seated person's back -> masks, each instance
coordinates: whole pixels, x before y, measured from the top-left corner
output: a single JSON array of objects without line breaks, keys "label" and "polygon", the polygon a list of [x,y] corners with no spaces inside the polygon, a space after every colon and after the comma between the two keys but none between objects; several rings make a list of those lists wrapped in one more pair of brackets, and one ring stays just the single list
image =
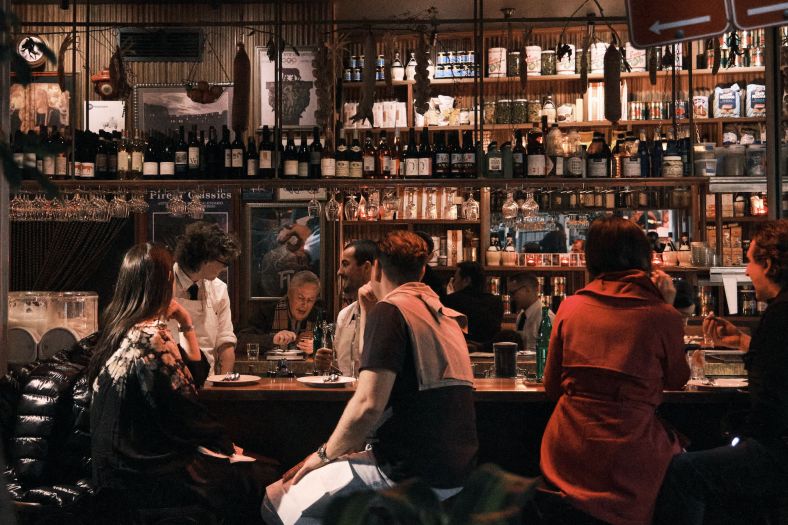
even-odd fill
[{"label": "seated person's back", "polygon": [[500,331],[503,314],[503,305],[500,297],[484,291],[485,277],[481,266],[474,262],[462,262],[458,266],[453,279],[454,293],[449,294],[443,301],[444,305],[466,315],[468,319],[468,333],[466,339],[481,344],[485,349],[489,347],[494,336]]}]

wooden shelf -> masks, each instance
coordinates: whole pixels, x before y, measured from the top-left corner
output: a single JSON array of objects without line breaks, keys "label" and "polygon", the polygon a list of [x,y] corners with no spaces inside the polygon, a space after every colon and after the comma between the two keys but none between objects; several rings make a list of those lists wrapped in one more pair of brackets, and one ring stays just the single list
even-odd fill
[{"label": "wooden shelf", "polygon": [[485,265],[483,269],[487,272],[502,273],[540,272],[547,273],[584,273],[586,270],[585,266],[506,266],[502,265],[498,266],[493,266]]},{"label": "wooden shelf", "polygon": [[[577,74],[556,75],[532,75],[528,76],[528,82],[536,82],[579,81],[581,75]],[[765,67],[739,67],[728,69],[721,68],[715,76],[724,76],[758,74],[765,74]],[[458,85],[478,83],[480,79],[477,77],[449,78],[434,79],[430,80],[430,85]],[[485,77],[482,82],[489,84],[516,82],[520,81],[519,77],[505,77],[493,78]],[[649,77],[649,72],[622,72],[621,79],[645,79]],[[699,70],[693,70],[693,77],[714,76],[709,68]],[[603,74],[602,73],[588,74],[588,81],[603,81]],[[392,87],[408,86],[414,84],[414,81],[392,81]],[[364,82],[342,82],[343,87],[351,88],[356,87],[360,88]],[[672,77],[672,71],[666,70],[657,72],[658,77]],[[676,71],[676,77],[685,78],[690,74],[685,70]],[[387,87],[386,81],[377,81],[375,87]]]},{"label": "wooden shelf", "polygon": [[[163,190],[204,188],[258,190],[263,191],[277,188],[300,189],[335,188],[339,190],[373,188],[404,187],[510,188],[514,189],[536,188],[627,187],[671,187],[709,184],[709,177],[656,178],[606,178],[602,179],[578,178],[552,178],[506,179],[501,178],[399,179],[308,179],[303,180],[279,179],[256,179],[252,180],[224,179],[155,180],[150,179],[128,180],[99,180],[95,181],[75,180],[57,180],[52,182],[61,190],[72,191],[79,189],[98,190],[151,190],[158,191]],[[35,181],[23,181],[22,190],[35,191],[42,189]],[[580,212],[584,209],[578,209],[573,212]]]},{"label": "wooden shelf", "polygon": [[372,225],[391,226],[414,225],[454,225],[458,226],[479,225],[480,221],[440,219],[397,219],[395,220],[383,220],[371,221],[367,220],[363,221],[356,220],[352,221],[343,220],[343,225]]},{"label": "wooden shelf", "polygon": [[[722,217],[721,219],[723,224],[732,223],[760,223],[769,220],[768,215],[764,215],[760,216],[755,216],[733,217]],[[705,220],[707,224],[714,224],[716,220],[707,218]]]},{"label": "wooden shelf", "polygon": [[709,267],[699,267],[692,266],[688,267],[670,266],[666,266],[664,265],[659,268],[663,271],[667,273],[708,273],[710,269]]},{"label": "wooden shelf", "polygon": [[[559,128],[617,128],[659,126],[672,126],[673,122],[671,119],[654,119],[652,120],[621,120],[615,125],[608,121],[584,121],[558,122]],[[736,118],[716,118],[694,119],[696,125],[760,123],[765,123],[765,117],[740,117]],[[486,124],[482,127],[487,131],[507,130],[511,131],[520,128],[529,128],[538,124],[528,122],[512,124]],[[348,134],[352,132],[366,133],[368,131],[375,133],[382,131],[403,133],[407,132],[408,128],[389,127],[355,128],[346,127],[342,130]],[[426,129],[431,132],[452,131],[474,131],[475,125],[462,125],[450,126],[427,126]],[[689,119],[677,119],[677,126],[689,125]]]}]

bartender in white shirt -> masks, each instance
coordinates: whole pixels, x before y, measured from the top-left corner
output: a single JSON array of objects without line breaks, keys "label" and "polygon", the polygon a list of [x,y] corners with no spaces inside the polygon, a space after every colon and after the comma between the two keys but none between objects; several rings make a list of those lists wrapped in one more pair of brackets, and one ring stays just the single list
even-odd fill
[{"label": "bartender in white shirt", "polygon": [[[525,272],[511,277],[507,282],[507,290],[514,302],[517,315],[515,326],[517,332],[521,335],[525,350],[535,351],[539,327],[542,319],[542,304],[540,298],[539,282],[533,274]],[[554,317],[554,313],[549,311],[551,322]]]},{"label": "bartender in white shirt", "polygon": [[[235,359],[235,348],[237,341],[233,327],[227,285],[217,277],[240,253],[240,246],[237,240],[223,231],[217,224],[198,222],[187,226],[185,234],[179,238],[175,251],[175,263],[173,267],[175,278],[175,298],[191,315],[200,348],[211,366],[211,374],[229,373],[233,370]],[[182,345],[184,334],[180,334]]]},{"label": "bartender in white shirt", "polygon": [[[349,376],[356,372],[362,349],[363,333],[362,313],[357,300],[350,304],[342,309],[338,315],[334,340],[334,347],[337,357],[338,366],[343,375]],[[356,240],[347,245],[342,253],[338,275],[342,280],[342,290],[345,298],[349,299],[357,299],[359,288],[370,281],[372,268],[377,255],[377,244],[370,240]]]}]

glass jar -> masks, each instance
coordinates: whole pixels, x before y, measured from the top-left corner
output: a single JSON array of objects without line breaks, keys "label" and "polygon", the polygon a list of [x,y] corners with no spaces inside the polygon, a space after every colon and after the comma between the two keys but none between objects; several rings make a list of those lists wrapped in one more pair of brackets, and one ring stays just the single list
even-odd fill
[{"label": "glass jar", "polygon": [[506,65],[507,71],[507,77],[520,77],[521,53],[518,51],[510,51],[507,55]]},{"label": "glass jar", "polygon": [[691,197],[689,189],[686,187],[677,187],[672,190],[671,195],[671,203],[673,208],[680,209],[688,209],[690,206]]},{"label": "glass jar", "polygon": [[683,176],[683,164],[680,156],[674,156],[665,156],[663,160],[662,172],[662,176],[665,177],[675,178]]},{"label": "glass jar", "polygon": [[758,315],[757,301],[754,288],[747,286],[740,289],[741,305],[741,312],[743,316],[754,316]]},{"label": "glass jar", "polygon": [[484,124],[496,124],[496,101],[484,101],[484,109],[483,118]]},{"label": "glass jar", "polygon": [[528,121],[528,101],[525,99],[515,99],[512,104],[511,117],[512,123],[517,124],[524,123]]},{"label": "glass jar", "polygon": [[541,101],[537,100],[529,100],[527,108],[527,122],[532,123],[538,124],[541,119],[541,112],[542,106]]},{"label": "glass jar", "polygon": [[542,75],[556,75],[556,55],[554,50],[544,50],[541,54],[542,67],[541,69]]},{"label": "glass jar", "polygon": [[496,102],[495,113],[495,122],[499,124],[508,124],[512,123],[512,101],[508,99],[503,99]]}]

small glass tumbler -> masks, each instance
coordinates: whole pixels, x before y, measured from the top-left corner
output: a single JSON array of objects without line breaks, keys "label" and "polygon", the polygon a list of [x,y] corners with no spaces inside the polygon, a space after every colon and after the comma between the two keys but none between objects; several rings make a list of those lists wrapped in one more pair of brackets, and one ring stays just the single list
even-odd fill
[{"label": "small glass tumbler", "polygon": [[248,343],[246,346],[246,351],[248,360],[253,361],[257,361],[259,358],[259,353],[260,351],[258,343]]}]

